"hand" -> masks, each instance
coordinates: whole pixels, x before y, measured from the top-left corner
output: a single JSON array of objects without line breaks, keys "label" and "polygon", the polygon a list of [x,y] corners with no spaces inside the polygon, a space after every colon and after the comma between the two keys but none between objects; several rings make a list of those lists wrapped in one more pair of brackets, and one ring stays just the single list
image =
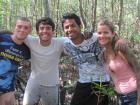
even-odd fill
[{"label": "hand", "polygon": [[89,32],[85,31],[83,32],[84,36],[83,34],[85,40],[90,39],[92,37],[93,33],[94,32]]},{"label": "hand", "polygon": [[126,50],[128,46],[127,47],[128,43],[126,42],[127,41],[123,39],[119,39],[116,43],[115,45],[115,49],[114,47],[115,51],[127,52],[126,51]]},{"label": "hand", "polygon": [[140,96],[138,96],[137,101],[137,105],[140,105]]}]

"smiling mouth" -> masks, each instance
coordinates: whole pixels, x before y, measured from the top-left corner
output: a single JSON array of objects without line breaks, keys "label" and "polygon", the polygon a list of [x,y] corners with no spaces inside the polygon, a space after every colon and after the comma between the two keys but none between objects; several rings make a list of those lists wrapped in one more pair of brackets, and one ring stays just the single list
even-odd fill
[{"label": "smiling mouth", "polygon": [[104,42],[107,40],[103,38],[100,38],[99,41]]},{"label": "smiling mouth", "polygon": [[68,36],[73,36],[75,34],[73,33],[69,33]]},{"label": "smiling mouth", "polygon": [[43,35],[40,36],[47,37],[48,37],[48,35],[45,34]]}]

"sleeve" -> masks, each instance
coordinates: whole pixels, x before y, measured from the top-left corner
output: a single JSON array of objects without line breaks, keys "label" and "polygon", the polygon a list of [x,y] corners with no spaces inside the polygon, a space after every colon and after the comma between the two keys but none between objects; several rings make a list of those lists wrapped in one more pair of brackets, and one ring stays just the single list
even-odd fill
[{"label": "sleeve", "polygon": [[97,41],[97,33],[93,33],[91,38],[93,41],[93,42]]},{"label": "sleeve", "polygon": [[30,35],[25,39],[24,43],[30,48],[32,43],[35,38],[34,36]]},{"label": "sleeve", "polygon": [[64,54],[68,55],[68,49],[67,51],[68,44],[70,41],[70,39],[66,37],[63,37],[63,41],[64,39],[63,44],[63,50]]},{"label": "sleeve", "polygon": [[69,39],[66,37],[60,37],[59,39],[59,43],[63,53],[64,52],[65,52],[64,46],[66,41],[67,42]]},{"label": "sleeve", "polygon": [[25,60],[29,60],[31,57],[31,53],[29,48],[27,47],[26,53],[27,51],[27,55],[25,59]]}]

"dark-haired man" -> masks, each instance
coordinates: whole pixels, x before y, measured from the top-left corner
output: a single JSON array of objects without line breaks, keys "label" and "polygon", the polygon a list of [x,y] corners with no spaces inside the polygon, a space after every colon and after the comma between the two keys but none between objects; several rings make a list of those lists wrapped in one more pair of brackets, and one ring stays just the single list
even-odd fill
[{"label": "dark-haired man", "polygon": [[34,105],[38,103],[41,98],[42,105],[58,105],[59,101],[58,103],[59,78],[59,74],[58,65],[61,54],[63,51],[63,44],[66,39],[53,37],[54,35],[55,24],[51,18],[45,17],[47,18],[42,18],[37,21],[36,25],[36,29],[38,37],[28,37],[25,43],[27,44],[31,51],[31,74],[28,81],[25,91],[23,102],[23,105]]},{"label": "dark-haired man", "polygon": [[55,25],[52,19],[48,17],[44,18],[42,18],[37,21],[36,25],[36,29],[38,37],[28,37],[25,43],[28,45],[31,51],[31,71],[32,71],[26,87],[23,101],[23,105],[33,105],[37,103],[41,99],[43,105],[58,105],[59,101],[58,103],[59,78],[59,74],[58,65],[61,54],[63,51],[63,47],[64,41],[69,40],[68,38],[64,37],[59,38],[54,37],[54,33]]},{"label": "dark-haired man", "polygon": [[107,95],[95,93],[99,90],[93,87],[95,87],[95,83],[99,85],[101,84],[104,85],[108,85],[110,80],[108,74],[104,71],[105,68],[99,59],[99,55],[102,49],[97,41],[96,35],[94,35],[90,38],[86,40],[84,38],[81,32],[81,22],[80,17],[73,13],[67,13],[63,15],[62,20],[62,26],[64,31],[66,35],[70,40],[65,42],[64,45],[64,47],[65,53],[69,55],[73,60],[77,68],[78,73],[79,77],[77,81],[77,86],[76,84],[75,92],[72,99],[71,104],[72,105],[108,105],[108,99]]}]

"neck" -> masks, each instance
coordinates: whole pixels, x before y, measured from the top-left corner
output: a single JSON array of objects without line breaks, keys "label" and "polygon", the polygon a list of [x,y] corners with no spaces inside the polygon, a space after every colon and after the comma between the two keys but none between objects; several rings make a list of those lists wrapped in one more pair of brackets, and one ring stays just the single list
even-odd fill
[{"label": "neck", "polygon": [[24,41],[25,40],[16,39],[18,38],[14,35],[11,36],[11,37],[14,42],[19,45],[21,45]]},{"label": "neck", "polygon": [[49,46],[51,44],[51,40],[47,41],[41,41],[40,39],[40,44],[43,46]]},{"label": "neck", "polygon": [[83,35],[81,35],[77,38],[72,40],[72,41],[75,45],[80,44],[84,41],[84,39]]},{"label": "neck", "polygon": [[111,44],[110,45],[106,45],[105,48],[106,48],[106,52],[108,52],[108,53],[113,51]]},{"label": "neck", "polygon": [[113,58],[114,60],[115,54],[113,50],[111,45],[109,45],[104,48],[106,48],[105,55],[106,62],[109,63]]}]

